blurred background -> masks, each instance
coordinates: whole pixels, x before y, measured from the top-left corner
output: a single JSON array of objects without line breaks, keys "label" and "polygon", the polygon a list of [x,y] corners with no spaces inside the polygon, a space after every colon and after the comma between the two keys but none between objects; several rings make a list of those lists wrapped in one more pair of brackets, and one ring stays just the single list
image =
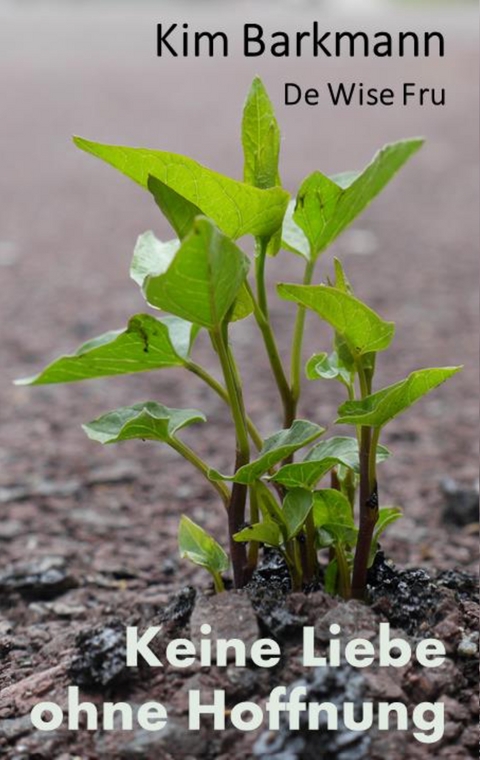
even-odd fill
[{"label": "blurred background", "polygon": [[[175,371],[65,387],[17,388],[12,379],[34,373],[53,357],[106,330],[123,327],[131,314],[145,309],[141,295],[127,274],[136,235],[150,228],[164,239],[172,235],[149,196],[122,176],[73,148],[71,134],[107,142],[154,147],[184,153],[222,172],[242,177],[242,157],[239,140],[242,104],[253,76],[259,73],[270,92],[283,133],[281,176],[291,193],[314,168],[330,174],[363,167],[386,141],[424,134],[427,145],[319,263],[318,280],[331,272],[332,252],[342,257],[357,294],[399,325],[391,357],[380,357],[378,384],[392,382],[420,367],[464,363],[466,370],[399,421],[385,441],[397,454],[384,468],[383,503],[401,504],[407,513],[387,545],[396,561],[475,567],[476,540],[458,520],[451,525],[442,484],[447,476],[471,490],[477,468],[478,178],[478,10],[472,1],[352,0],[269,2],[154,2],[4,0],[0,2],[0,197],[0,353],[0,497],[4,517],[0,531],[4,561],[55,553],[98,570],[120,565],[152,573],[168,558],[183,578],[196,571],[176,563],[175,535],[179,511],[185,511],[224,540],[221,510],[208,490],[173,453],[140,442],[103,450],[85,439],[79,425],[108,409],[152,398],[171,406],[197,406],[216,424],[185,435],[213,465],[225,471],[233,466],[229,419],[221,404],[194,380]],[[156,23],[172,20],[240,35],[244,21],[263,23],[267,29],[302,30],[318,19],[325,29],[442,31],[446,39],[446,58],[245,59],[233,54],[226,60],[156,58]],[[367,86],[399,88],[404,81],[446,89],[446,107],[336,108],[324,97],[321,107],[286,107],[282,100],[285,81],[324,90],[326,83],[361,81]],[[280,413],[261,345],[255,350],[256,326],[248,321],[234,328],[234,346],[244,364],[248,406],[265,434],[280,427]],[[300,278],[300,261],[282,252],[269,268],[273,314],[283,354],[288,357],[290,310],[272,299],[274,281]],[[308,383],[301,412],[322,424],[331,419],[342,396],[336,388]],[[329,347],[330,332],[310,319],[306,355]],[[199,339],[197,358],[217,370],[206,340]],[[110,482],[91,476],[100,468],[110,474]]]}]

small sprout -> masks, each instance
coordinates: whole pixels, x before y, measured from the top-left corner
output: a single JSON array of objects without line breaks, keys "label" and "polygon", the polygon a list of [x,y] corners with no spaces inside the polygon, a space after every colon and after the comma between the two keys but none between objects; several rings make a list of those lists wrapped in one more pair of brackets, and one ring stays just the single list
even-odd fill
[{"label": "small sprout", "polygon": [[[83,426],[89,438],[105,445],[135,439],[168,445],[195,467],[225,506],[230,557],[215,539],[184,515],[180,520],[178,537],[181,555],[211,572],[217,592],[225,590],[222,576],[232,565],[234,585],[239,589],[250,580],[263,546],[273,547],[283,555],[295,590],[319,579],[319,555],[329,559],[323,578],[327,591],[347,597],[365,597],[367,571],[373,562],[382,532],[402,515],[399,508],[380,506],[376,466],[389,458],[390,452],[378,442],[384,426],[458,371],[460,367],[420,369],[394,385],[378,390],[373,389],[377,357],[391,346],[395,328],[355,295],[340,260],[334,259],[334,273],[321,284],[313,284],[316,266],[325,250],[351,224],[422,145],[422,139],[404,140],[384,147],[364,170],[329,177],[317,170],[303,180],[293,200],[281,186],[279,163],[281,138],[273,106],[261,80],[254,79],[242,113],[243,183],[207,168],[188,157],[162,151],[101,144],[76,137],[76,146],[110,165],[144,188],[173,229],[172,239],[162,242],[150,231],[138,236],[129,273],[150,306],[164,313],[157,318],[149,314],[135,314],[124,329],[108,332],[82,345],[74,354],[60,357],[35,376],[17,382],[32,385],[63,383],[171,368],[184,369],[209,386],[229,408],[232,425],[232,448],[236,452],[230,475],[222,475],[178,436],[184,427],[207,421],[201,410],[169,408],[153,400],[116,409]],[[241,369],[248,373],[248,361],[239,368],[230,340],[230,324],[243,319],[255,320],[281,406],[282,429],[264,438],[248,413],[244,399]],[[334,424],[354,426],[354,436],[336,435],[317,441],[325,433],[324,420],[302,420],[297,413],[301,398],[305,319],[309,310],[333,329],[332,346],[322,346],[306,363],[306,377],[315,381],[337,380],[346,396]],[[271,318],[265,278],[268,256],[275,256],[281,248],[304,259],[303,283],[280,283],[277,295],[295,305],[289,368],[283,363]],[[202,329],[208,337],[222,382],[193,360],[196,339]],[[331,488],[320,488],[322,477],[330,476]]]},{"label": "small sprout", "polygon": [[187,558],[194,563],[208,570],[212,575],[216,592],[220,592],[225,590],[222,574],[228,570],[230,562],[226,553],[216,540],[199,526],[186,516],[182,515],[179,526],[178,539],[180,553],[182,558]]}]

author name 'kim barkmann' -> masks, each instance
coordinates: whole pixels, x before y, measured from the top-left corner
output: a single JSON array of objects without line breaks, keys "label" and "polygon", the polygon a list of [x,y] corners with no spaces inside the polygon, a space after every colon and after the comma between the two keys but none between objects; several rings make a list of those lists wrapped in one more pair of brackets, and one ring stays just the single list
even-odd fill
[{"label": "author name 'kim barkmann'", "polygon": [[[156,53],[158,57],[193,57],[226,58],[233,52],[239,52],[246,58],[302,58],[323,59],[344,57],[385,58],[400,57],[428,58],[432,57],[445,58],[445,36],[437,31],[416,32],[407,30],[395,32],[336,31],[323,29],[318,21],[314,21],[308,29],[292,32],[282,31],[266,32],[262,25],[257,23],[245,23],[239,34],[231,37],[225,31],[192,29],[189,23],[157,23]],[[284,102],[287,107],[301,104],[316,106],[322,104],[324,95],[332,105],[383,106],[403,105],[442,106],[446,105],[446,92],[444,87],[430,87],[418,82],[406,81],[397,88],[372,86],[359,81],[334,83],[328,81],[323,92],[316,86],[303,87],[294,82],[284,82]]]}]

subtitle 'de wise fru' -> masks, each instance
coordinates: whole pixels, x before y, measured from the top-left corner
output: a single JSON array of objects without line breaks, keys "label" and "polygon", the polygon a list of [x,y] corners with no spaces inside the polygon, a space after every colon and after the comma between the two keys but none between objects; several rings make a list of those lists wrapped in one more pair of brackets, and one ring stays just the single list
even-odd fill
[{"label": "subtitle 'de wise fru'", "polygon": [[[445,88],[434,88],[421,86],[414,82],[405,82],[396,89],[388,87],[381,88],[368,86],[361,82],[352,82],[348,83],[326,83],[324,94],[333,106],[391,106],[395,105],[442,106],[446,105],[446,93]],[[284,101],[286,106],[295,106],[301,104],[309,106],[316,106],[322,104],[323,98],[320,89],[313,87],[304,87],[292,82],[284,84]]]}]

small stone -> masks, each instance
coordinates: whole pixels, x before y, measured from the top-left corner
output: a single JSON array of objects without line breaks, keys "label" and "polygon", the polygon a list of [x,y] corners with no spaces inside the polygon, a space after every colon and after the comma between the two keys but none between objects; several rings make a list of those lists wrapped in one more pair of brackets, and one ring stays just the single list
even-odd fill
[{"label": "small stone", "polygon": [[[202,625],[208,624],[212,627],[210,638],[214,641],[222,638],[227,639],[236,638],[241,640],[245,645],[247,652],[253,644],[260,636],[256,617],[249,599],[246,595],[236,592],[218,594],[210,598],[203,596],[198,597],[190,619],[191,631],[191,638],[198,651],[201,639],[200,629]],[[233,658],[233,651],[230,656]]]},{"label": "small stone", "polygon": [[441,487],[445,502],[445,506],[443,512],[444,519],[448,522],[457,525],[464,526],[479,521],[479,488],[478,481],[473,487],[466,487],[458,483],[453,479],[449,477],[443,479],[441,483]]},{"label": "small stone", "polygon": [[364,638],[372,641],[378,634],[378,620],[368,607],[357,601],[352,600],[346,603],[329,610],[326,614],[321,617],[315,625],[315,634],[318,639],[327,643],[331,638],[330,627],[333,623],[339,625],[341,629],[341,638],[345,642],[354,638]]},{"label": "small stone", "polygon": [[461,656],[467,658],[477,657],[478,647],[478,638],[475,639],[473,635],[471,636],[464,636],[460,642],[457,649],[457,653]]},{"label": "small stone", "polygon": [[69,673],[74,683],[82,687],[91,688],[101,688],[126,682],[133,676],[133,671],[126,666],[126,633],[125,626],[118,621],[113,621],[107,625],[81,632],[76,639],[77,654],[72,661],[69,668]]},{"label": "small stone", "polygon": [[27,599],[32,600],[40,600],[51,599],[78,585],[75,579],[69,574],[63,557],[44,557],[44,558],[25,563],[18,563],[7,568],[0,576],[0,592],[8,593],[17,592]]},{"label": "small stone", "polygon": [[0,524],[0,540],[10,540],[19,536],[26,532],[26,528],[20,521],[16,520],[3,520]]},{"label": "small stone", "polygon": [[0,740],[4,738],[7,742],[11,742],[31,732],[32,730],[32,725],[29,714],[18,718],[0,720]]}]

